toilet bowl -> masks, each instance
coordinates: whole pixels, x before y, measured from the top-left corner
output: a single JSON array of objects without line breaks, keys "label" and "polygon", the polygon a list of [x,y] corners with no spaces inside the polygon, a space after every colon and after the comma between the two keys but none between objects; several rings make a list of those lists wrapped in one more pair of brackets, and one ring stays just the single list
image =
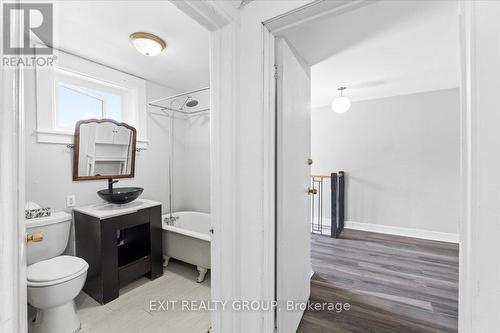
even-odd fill
[{"label": "toilet bowl", "polygon": [[36,308],[37,312],[35,320],[29,324],[31,333],[74,333],[80,329],[80,322],[75,310],[74,299],[80,292],[85,282],[89,265],[85,260],[74,256],[60,255],[66,247],[69,235],[71,215],[63,212],[54,213],[51,217],[37,218],[26,222],[28,236],[32,234],[42,235],[42,240],[38,237],[39,242],[28,242],[27,293],[29,304]]}]

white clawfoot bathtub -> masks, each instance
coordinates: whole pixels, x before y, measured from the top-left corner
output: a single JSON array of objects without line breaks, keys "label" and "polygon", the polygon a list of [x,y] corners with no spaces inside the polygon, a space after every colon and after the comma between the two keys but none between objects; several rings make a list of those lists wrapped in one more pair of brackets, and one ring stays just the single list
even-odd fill
[{"label": "white clawfoot bathtub", "polygon": [[206,213],[185,211],[172,213],[174,217],[179,217],[171,225],[167,224],[168,214],[162,215],[163,241],[163,252],[164,266],[167,266],[170,258],[174,258],[191,264],[196,266],[199,274],[197,281],[202,283],[209,268],[210,270],[210,215]]}]

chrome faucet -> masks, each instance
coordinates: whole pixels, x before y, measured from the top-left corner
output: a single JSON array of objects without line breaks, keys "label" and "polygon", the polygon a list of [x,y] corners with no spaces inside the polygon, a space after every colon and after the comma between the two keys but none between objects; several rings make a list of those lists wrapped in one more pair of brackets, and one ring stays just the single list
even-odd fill
[{"label": "chrome faucet", "polygon": [[164,222],[168,225],[172,226],[176,223],[174,222],[180,218],[181,217],[177,216],[169,216],[164,218]]}]

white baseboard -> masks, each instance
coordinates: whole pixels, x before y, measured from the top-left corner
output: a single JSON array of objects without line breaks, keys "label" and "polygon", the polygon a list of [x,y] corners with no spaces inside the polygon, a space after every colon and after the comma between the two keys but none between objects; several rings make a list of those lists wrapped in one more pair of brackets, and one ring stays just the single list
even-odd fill
[{"label": "white baseboard", "polygon": [[384,225],[380,225],[365,223],[350,221],[345,221],[345,228],[379,233],[387,234],[410,237],[424,239],[440,241],[445,242],[455,243],[459,243],[459,236],[458,234],[439,232],[426,230],[406,228],[397,227]]}]

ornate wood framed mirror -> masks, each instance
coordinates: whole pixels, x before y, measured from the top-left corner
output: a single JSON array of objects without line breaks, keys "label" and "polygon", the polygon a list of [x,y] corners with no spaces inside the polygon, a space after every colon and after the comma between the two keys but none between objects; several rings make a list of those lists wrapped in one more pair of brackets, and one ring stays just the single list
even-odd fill
[{"label": "ornate wood framed mirror", "polygon": [[135,173],[135,164],[136,142],[137,133],[135,128],[125,123],[120,123],[110,119],[89,119],[76,122],[74,141],[73,180],[87,180],[121,178],[133,178]]}]

